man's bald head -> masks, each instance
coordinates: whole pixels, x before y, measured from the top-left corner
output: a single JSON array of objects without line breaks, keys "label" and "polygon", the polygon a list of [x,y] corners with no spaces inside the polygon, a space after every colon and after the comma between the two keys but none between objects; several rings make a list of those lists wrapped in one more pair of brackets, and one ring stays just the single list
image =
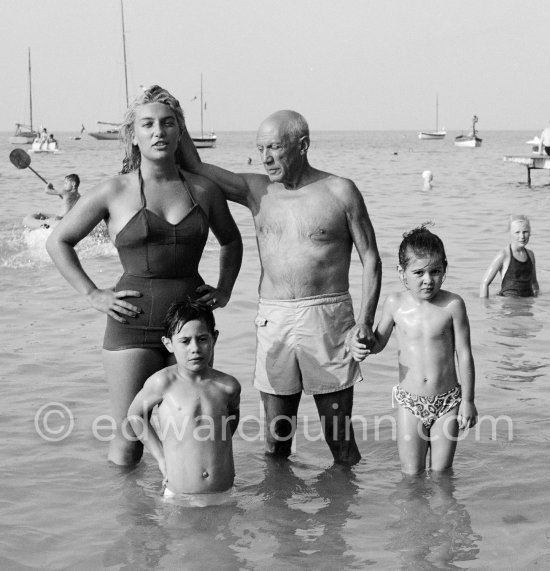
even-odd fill
[{"label": "man's bald head", "polygon": [[302,115],[295,111],[289,110],[280,110],[271,114],[263,121],[258,130],[261,131],[267,128],[277,130],[281,136],[285,136],[291,141],[296,141],[304,137],[309,138],[309,127],[307,121]]}]

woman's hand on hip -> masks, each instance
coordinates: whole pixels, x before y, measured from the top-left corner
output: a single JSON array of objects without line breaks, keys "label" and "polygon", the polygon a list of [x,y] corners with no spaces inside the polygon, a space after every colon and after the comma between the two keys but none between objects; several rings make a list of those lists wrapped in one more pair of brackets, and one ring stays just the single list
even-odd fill
[{"label": "woman's hand on hip", "polygon": [[195,302],[205,305],[212,310],[218,308],[226,306],[230,298],[230,294],[207,284],[203,284],[196,289],[197,294],[202,294]]},{"label": "woman's hand on hip", "polygon": [[141,291],[129,290],[115,291],[111,289],[95,289],[86,296],[92,307],[108,315],[119,322],[124,323],[128,322],[123,316],[134,318],[142,312],[140,308],[125,301],[124,298],[129,297],[142,297]]}]

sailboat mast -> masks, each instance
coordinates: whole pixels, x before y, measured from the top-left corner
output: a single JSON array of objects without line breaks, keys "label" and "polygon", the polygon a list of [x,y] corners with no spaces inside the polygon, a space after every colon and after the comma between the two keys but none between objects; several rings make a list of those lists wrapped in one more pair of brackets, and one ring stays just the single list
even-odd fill
[{"label": "sailboat mast", "polygon": [[123,0],[120,0],[121,9],[122,27],[123,50],[124,62],[124,67],[125,87],[126,103],[126,107],[128,107],[129,103],[128,89],[127,68],[126,50],[125,31],[124,19]]},{"label": "sailboat mast", "polygon": [[28,60],[29,82],[29,94],[30,116],[30,131],[33,132],[33,122],[32,99],[32,91],[31,68],[31,63],[30,46],[28,49]]},{"label": "sailboat mast", "polygon": [[204,137],[203,130],[203,111],[204,107],[203,100],[203,76],[201,71],[201,79],[200,92],[201,112],[201,138]]},{"label": "sailboat mast", "polygon": [[436,94],[436,132],[438,132],[438,94]]}]

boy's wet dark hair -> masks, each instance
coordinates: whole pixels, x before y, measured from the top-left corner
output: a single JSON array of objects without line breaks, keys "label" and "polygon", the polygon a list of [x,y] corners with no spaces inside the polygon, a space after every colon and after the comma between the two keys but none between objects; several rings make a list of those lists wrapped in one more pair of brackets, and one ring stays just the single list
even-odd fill
[{"label": "boy's wet dark hair", "polygon": [[167,338],[171,338],[175,334],[188,322],[194,320],[201,320],[206,324],[212,335],[215,335],[215,321],[212,310],[206,306],[189,299],[186,301],[173,303],[169,308],[163,323],[164,333]]},{"label": "boy's wet dark hair", "polygon": [[76,174],[68,174],[65,178],[75,185],[75,187],[77,190],[80,184],[80,179],[78,175]]},{"label": "boy's wet dark hair", "polygon": [[403,239],[399,248],[399,264],[405,270],[410,261],[410,251],[417,257],[428,258],[439,257],[443,264],[445,271],[447,267],[447,260],[443,243],[439,237],[432,233],[426,226],[430,223],[426,223],[410,231],[403,234]]}]

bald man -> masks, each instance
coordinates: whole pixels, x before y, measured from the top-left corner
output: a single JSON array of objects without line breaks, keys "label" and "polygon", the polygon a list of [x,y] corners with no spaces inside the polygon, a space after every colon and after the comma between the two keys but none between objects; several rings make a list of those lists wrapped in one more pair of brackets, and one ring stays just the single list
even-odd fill
[{"label": "bald man", "polygon": [[[295,111],[281,110],[267,117],[258,128],[256,144],[267,174],[235,173],[202,162],[186,130],[182,134],[181,146],[186,168],[213,180],[221,187],[226,198],[249,208],[254,220],[261,266],[258,313],[256,318],[257,342],[254,384],[261,394],[266,419],[266,454],[289,457],[302,392],[313,395],[327,442],[336,463],[352,465],[361,459],[351,423],[354,384],[362,380],[360,369],[347,350],[346,338],[356,335],[368,344],[373,340],[372,326],[380,292],[381,264],[373,228],[362,195],[352,181],[312,167],[307,160],[310,141],[308,125],[304,117]],[[363,266],[361,307],[355,323],[349,288],[349,269],[353,245],[357,251]]]}]

